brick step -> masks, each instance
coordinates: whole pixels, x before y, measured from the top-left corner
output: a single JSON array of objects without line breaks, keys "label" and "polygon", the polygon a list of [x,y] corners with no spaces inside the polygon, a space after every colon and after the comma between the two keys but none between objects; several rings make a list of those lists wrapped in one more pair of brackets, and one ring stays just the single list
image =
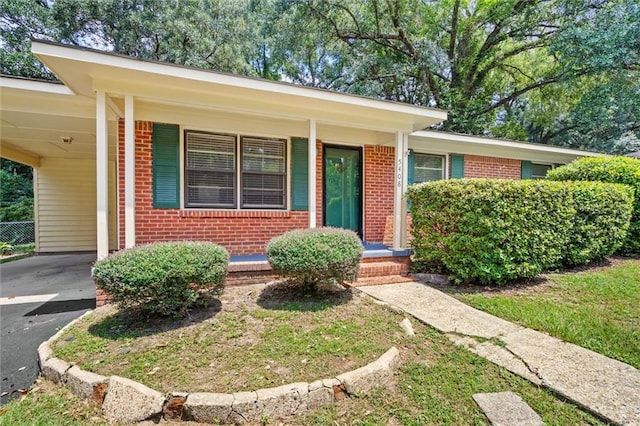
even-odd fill
[{"label": "brick step", "polygon": [[[228,274],[226,282],[228,286],[265,283],[278,278],[271,270],[270,266],[267,261],[255,261],[253,262],[234,262],[229,265]],[[360,264],[358,275],[359,279],[398,277],[408,274],[409,257],[383,257],[381,258],[373,258],[375,262],[368,259]]]},{"label": "brick step", "polygon": [[358,277],[363,278],[376,277],[394,275],[406,275],[408,271],[408,264],[391,261],[380,261],[382,262],[368,263],[363,263],[360,265]]}]

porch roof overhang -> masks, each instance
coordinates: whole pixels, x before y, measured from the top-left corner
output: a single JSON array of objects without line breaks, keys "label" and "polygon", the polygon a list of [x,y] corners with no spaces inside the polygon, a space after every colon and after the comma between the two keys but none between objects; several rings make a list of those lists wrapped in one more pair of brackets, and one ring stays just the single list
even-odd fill
[{"label": "porch roof overhang", "polygon": [[[95,158],[95,100],[76,95],[67,87],[60,83],[7,76],[0,76],[0,96],[2,100],[0,104],[1,136],[2,147],[0,156],[34,167],[39,167],[41,158]],[[116,114],[110,111],[109,119],[111,154],[115,156],[115,140],[117,132]]]},{"label": "porch roof overhang", "polygon": [[85,48],[73,47],[42,41],[32,41],[32,52],[64,82],[69,89],[78,95],[93,98],[96,91],[102,91],[114,98],[129,95],[144,102],[187,107],[229,111],[264,116],[302,120],[315,119],[318,123],[389,132],[412,132],[440,122],[447,118],[446,111],[351,95],[291,84],[241,76],[139,59]]},{"label": "porch roof overhang", "polygon": [[409,148],[426,152],[447,154],[453,153],[517,159],[545,163],[568,163],[582,157],[610,157],[606,154],[566,148],[548,145],[466,135],[455,133],[423,130],[414,132],[409,135]]}]

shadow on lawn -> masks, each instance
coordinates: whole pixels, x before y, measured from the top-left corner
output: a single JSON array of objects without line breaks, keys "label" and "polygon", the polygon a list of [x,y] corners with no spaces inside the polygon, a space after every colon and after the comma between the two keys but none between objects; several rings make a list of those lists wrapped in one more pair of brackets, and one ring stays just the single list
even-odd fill
[{"label": "shadow on lawn", "polygon": [[315,291],[306,289],[293,282],[285,280],[272,283],[265,287],[262,291],[257,300],[257,304],[264,309],[291,311],[321,311],[336,306],[349,303],[353,296],[351,291],[338,284],[330,284],[320,285]]},{"label": "shadow on lawn", "polygon": [[493,294],[497,295],[508,292],[521,291],[545,286],[550,283],[546,276],[538,276],[531,279],[513,281],[500,285],[489,285],[472,283],[464,284],[450,284],[446,285],[431,283],[426,283],[426,285],[448,294],[477,294],[479,293],[489,295]]},{"label": "shadow on lawn", "polygon": [[119,340],[129,338],[135,338],[152,335],[186,327],[205,321],[214,317],[221,311],[222,307],[220,300],[214,298],[207,307],[198,308],[190,310],[185,318],[177,319],[173,317],[150,316],[143,311],[138,309],[132,309],[120,310],[113,314],[106,317],[97,323],[92,325],[88,329],[89,333],[102,338],[113,340]]},{"label": "shadow on lawn", "polygon": [[560,274],[590,272],[595,272],[600,269],[610,267],[627,259],[619,256],[613,256],[595,261],[585,265],[579,265],[552,270],[545,271],[534,278],[514,280],[501,285],[494,285],[474,284],[474,283],[454,285],[455,284],[442,285],[431,283],[425,283],[429,286],[449,294],[474,294],[481,293],[488,296],[509,293],[532,292],[543,289],[553,284],[553,280],[548,276],[551,274]]}]

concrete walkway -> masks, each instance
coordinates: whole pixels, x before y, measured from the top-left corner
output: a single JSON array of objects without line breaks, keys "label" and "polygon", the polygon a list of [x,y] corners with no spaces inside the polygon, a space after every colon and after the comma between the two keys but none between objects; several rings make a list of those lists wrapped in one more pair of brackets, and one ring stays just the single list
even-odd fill
[{"label": "concrete walkway", "polygon": [[535,383],[549,388],[578,405],[615,424],[624,425],[640,425],[640,371],[628,365],[575,345],[564,342],[539,332],[519,326],[475,309],[435,289],[419,283],[408,282],[399,284],[364,287],[358,287],[361,291],[383,302],[403,310],[423,322],[443,332],[455,343],[466,347],[473,352],[506,369]]}]

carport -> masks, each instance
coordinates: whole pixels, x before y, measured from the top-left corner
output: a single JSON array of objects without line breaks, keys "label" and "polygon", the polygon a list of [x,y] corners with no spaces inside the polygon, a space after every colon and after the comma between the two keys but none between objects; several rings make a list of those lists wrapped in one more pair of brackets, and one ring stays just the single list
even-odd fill
[{"label": "carport", "polygon": [[[2,146],[0,152],[2,157],[34,167],[34,205],[36,252],[48,253],[97,251],[96,148],[96,111],[95,100],[76,95],[63,84],[4,76],[0,76],[0,95],[2,100],[0,109]],[[116,146],[118,114],[110,109],[107,114],[108,137],[109,249],[117,249]]]}]

